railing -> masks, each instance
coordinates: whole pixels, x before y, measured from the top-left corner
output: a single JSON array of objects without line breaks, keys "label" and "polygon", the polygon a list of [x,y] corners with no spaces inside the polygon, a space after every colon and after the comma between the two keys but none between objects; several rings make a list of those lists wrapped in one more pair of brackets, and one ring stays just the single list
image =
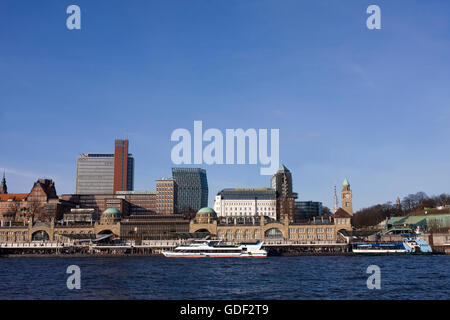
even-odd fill
[{"label": "railing", "polygon": [[[85,243],[75,244],[72,242],[33,242],[11,243],[0,243],[0,248],[5,248],[15,249],[13,248],[45,249],[71,247],[77,247],[106,248],[173,248],[187,242],[183,240],[144,240],[138,244],[134,241],[128,241],[115,243],[99,244],[91,244],[87,242]],[[264,240],[263,247],[290,246],[343,246],[347,243],[335,241],[299,241],[277,240]],[[226,244],[238,244],[242,242],[232,241],[225,241]]]},{"label": "railing", "polygon": [[21,242],[23,243],[17,242],[19,243],[0,243],[0,248],[12,248],[10,249],[17,248],[25,248],[36,249],[43,248],[41,249],[50,248],[61,248],[70,246],[72,245],[68,243],[56,242]]},{"label": "railing", "polygon": [[312,241],[299,241],[277,240],[269,240],[265,239],[264,242],[263,246],[324,246],[328,245],[333,246],[338,246],[347,245],[344,242],[320,240]]}]

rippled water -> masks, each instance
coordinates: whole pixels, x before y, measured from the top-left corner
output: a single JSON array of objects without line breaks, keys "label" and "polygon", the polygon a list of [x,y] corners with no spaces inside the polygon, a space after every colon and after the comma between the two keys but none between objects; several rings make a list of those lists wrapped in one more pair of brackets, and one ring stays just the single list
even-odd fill
[{"label": "rippled water", "polygon": [[[450,277],[450,256],[415,256],[343,257],[271,257],[264,259],[169,259],[161,257],[93,258],[0,258],[0,299],[449,299]],[[66,267],[75,264],[81,268],[81,290],[68,290],[66,284],[67,276]],[[366,270],[369,265],[378,265],[381,269],[381,290],[369,290],[366,285],[367,277]]]}]

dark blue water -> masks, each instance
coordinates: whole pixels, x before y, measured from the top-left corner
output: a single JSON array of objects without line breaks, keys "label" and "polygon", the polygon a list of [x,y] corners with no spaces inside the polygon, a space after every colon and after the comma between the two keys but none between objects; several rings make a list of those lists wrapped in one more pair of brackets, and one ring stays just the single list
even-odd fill
[{"label": "dark blue water", "polygon": [[[0,258],[0,299],[450,299],[450,256],[386,256],[384,257],[271,257],[264,259],[171,259],[160,257],[110,258]],[[68,290],[66,284],[67,276],[66,269],[69,265],[78,265],[81,269],[81,290]],[[367,277],[366,270],[369,265],[378,265],[381,269],[381,290],[369,290],[366,285]]]}]

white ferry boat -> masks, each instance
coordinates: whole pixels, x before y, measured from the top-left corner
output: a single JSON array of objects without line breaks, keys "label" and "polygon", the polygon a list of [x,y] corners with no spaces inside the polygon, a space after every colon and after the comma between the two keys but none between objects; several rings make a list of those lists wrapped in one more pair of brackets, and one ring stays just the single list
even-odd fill
[{"label": "white ferry boat", "polygon": [[403,242],[374,243],[353,244],[352,252],[356,254],[427,254],[432,253],[432,249],[430,245],[424,240],[419,238],[413,237],[408,237],[403,239]]},{"label": "white ferry boat", "polygon": [[223,244],[222,240],[196,240],[190,243],[178,246],[172,251],[163,250],[162,253],[165,257],[174,258],[203,258],[208,257],[212,258],[241,257],[251,257],[260,258],[267,257],[267,252],[261,248],[264,243],[261,241],[257,243],[242,243],[239,245],[229,245]]}]

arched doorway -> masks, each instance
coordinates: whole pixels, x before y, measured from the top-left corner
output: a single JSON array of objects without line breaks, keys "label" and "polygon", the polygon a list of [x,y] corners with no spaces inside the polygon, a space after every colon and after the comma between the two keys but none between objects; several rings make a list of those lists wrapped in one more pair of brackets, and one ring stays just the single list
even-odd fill
[{"label": "arched doorway", "polygon": [[284,239],[282,232],[277,228],[271,228],[266,231],[264,235],[265,239],[272,240],[280,240]]},{"label": "arched doorway", "polygon": [[32,241],[49,241],[49,236],[47,232],[43,230],[41,230],[34,232],[32,235]]},{"label": "arched doorway", "polygon": [[113,232],[111,231],[112,230],[106,229],[101,231],[97,234],[100,235],[104,235],[113,234]]},{"label": "arched doorway", "polygon": [[114,234],[111,230],[107,229],[100,231],[96,236],[95,242],[102,242],[100,243],[111,242],[113,239],[114,241]]},{"label": "arched doorway", "polygon": [[199,238],[201,239],[207,237],[209,237],[211,234],[209,230],[205,229],[199,229],[194,232],[194,236],[195,238]]}]

